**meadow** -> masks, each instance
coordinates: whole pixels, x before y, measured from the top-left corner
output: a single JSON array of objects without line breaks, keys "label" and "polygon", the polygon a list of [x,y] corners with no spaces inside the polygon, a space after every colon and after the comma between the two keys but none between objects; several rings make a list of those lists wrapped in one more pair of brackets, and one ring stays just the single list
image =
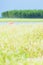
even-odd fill
[{"label": "meadow", "polygon": [[[38,21],[39,23],[35,22],[37,23],[31,24],[19,24],[11,23],[13,24],[10,23],[11,21],[14,22],[16,21],[17,22],[16,18],[15,20],[13,19],[0,19],[0,22],[4,22],[4,21],[9,23],[6,23],[6,25],[0,25],[0,65],[43,65],[43,21],[42,23],[43,19],[37,19],[39,20],[36,19],[35,21]],[[21,20],[25,22],[28,21],[34,22],[34,20],[35,19],[31,20],[33,19],[30,20],[26,19],[28,20],[23,19]],[[19,23],[21,19],[18,19]],[[41,20],[41,24],[40,21],[40,20]]]},{"label": "meadow", "polygon": [[0,22],[43,22],[43,18],[0,18]]}]

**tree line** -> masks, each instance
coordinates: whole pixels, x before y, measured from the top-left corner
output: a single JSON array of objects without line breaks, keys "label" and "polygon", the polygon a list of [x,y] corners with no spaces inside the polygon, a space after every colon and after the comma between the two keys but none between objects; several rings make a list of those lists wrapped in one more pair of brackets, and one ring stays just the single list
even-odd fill
[{"label": "tree line", "polygon": [[12,10],[10,11],[2,12],[2,17],[7,18],[43,18],[43,10]]}]

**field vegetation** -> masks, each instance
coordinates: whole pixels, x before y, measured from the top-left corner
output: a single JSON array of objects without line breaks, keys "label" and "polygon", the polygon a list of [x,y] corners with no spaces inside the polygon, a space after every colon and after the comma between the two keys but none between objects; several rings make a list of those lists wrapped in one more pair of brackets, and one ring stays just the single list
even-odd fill
[{"label": "field vegetation", "polygon": [[43,65],[43,24],[17,24],[19,25],[11,24],[7,23],[6,25],[0,25],[0,65]]},{"label": "field vegetation", "polygon": [[0,22],[43,22],[43,18],[0,18]]}]

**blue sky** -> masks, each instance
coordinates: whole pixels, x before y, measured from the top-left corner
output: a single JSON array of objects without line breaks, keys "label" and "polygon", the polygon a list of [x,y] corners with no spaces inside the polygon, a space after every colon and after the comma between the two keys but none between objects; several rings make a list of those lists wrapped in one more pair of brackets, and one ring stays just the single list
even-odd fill
[{"label": "blue sky", "polygon": [[43,0],[0,0],[0,15],[1,17],[1,12],[9,10],[20,9],[43,9]]}]

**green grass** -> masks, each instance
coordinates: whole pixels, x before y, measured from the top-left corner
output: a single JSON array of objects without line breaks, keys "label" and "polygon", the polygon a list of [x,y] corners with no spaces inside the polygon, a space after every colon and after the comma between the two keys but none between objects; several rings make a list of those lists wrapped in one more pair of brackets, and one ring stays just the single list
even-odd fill
[{"label": "green grass", "polygon": [[43,24],[31,24],[23,25],[25,24],[21,25],[23,24],[18,25],[20,24],[16,25],[10,24],[12,25],[8,24],[6,25],[0,25],[0,65],[43,65]]},{"label": "green grass", "polygon": [[7,21],[12,22],[43,22],[43,19],[38,18],[40,19],[36,18],[32,19],[34,18],[0,18],[0,22],[6,22],[4,21],[9,22]]}]

